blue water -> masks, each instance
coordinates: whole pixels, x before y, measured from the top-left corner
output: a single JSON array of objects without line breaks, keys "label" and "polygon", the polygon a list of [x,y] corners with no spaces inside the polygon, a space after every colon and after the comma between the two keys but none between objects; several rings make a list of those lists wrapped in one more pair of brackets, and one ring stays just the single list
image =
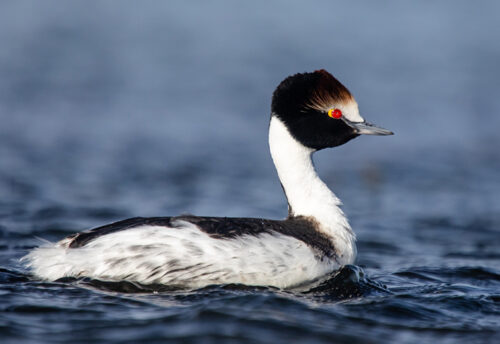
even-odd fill
[{"label": "blue water", "polygon": [[[252,343],[493,343],[500,335],[500,173],[500,67],[499,3],[454,1],[407,3],[398,1],[333,3],[329,1],[249,3],[221,2],[4,1],[0,5],[0,337],[2,343],[176,342],[197,343],[245,342]],[[315,161],[321,176],[343,201],[345,210],[358,237],[358,258],[355,266],[347,266],[322,285],[303,293],[239,286],[214,286],[192,291],[173,291],[169,288],[87,280],[67,280],[50,283],[34,280],[17,260],[44,240],[56,241],[71,233],[128,217],[170,215],[189,212],[200,215],[283,218],[287,207],[267,149],[267,126],[271,92],[286,75],[325,67],[355,94],[364,118],[396,132],[392,137],[361,137],[339,148],[318,153]]]}]

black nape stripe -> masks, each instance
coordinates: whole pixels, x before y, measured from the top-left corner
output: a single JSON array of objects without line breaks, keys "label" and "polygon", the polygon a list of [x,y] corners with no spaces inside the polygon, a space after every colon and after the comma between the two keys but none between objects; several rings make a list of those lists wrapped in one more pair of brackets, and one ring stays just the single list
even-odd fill
[{"label": "black nape stripe", "polygon": [[336,258],[337,256],[332,242],[324,235],[317,230],[315,222],[305,217],[290,217],[285,220],[273,220],[254,218],[203,217],[189,215],[173,217],[153,217],[149,218],[137,217],[124,220],[100,227],[68,237],[68,239],[72,239],[67,247],[72,248],[79,248],[84,246],[96,238],[121,231],[146,225],[165,227],[173,227],[178,228],[182,227],[182,222],[178,221],[185,221],[193,224],[212,237],[218,239],[232,239],[248,235],[255,236],[265,233],[273,234],[278,233],[293,237],[305,243],[317,251],[321,257]]}]

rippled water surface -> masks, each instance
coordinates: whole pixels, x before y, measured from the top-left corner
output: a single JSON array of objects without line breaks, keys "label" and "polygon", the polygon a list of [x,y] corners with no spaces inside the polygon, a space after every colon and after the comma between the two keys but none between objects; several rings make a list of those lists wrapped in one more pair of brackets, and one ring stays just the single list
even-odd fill
[{"label": "rippled water surface", "polygon": [[[498,1],[403,4],[399,1],[334,4],[328,1],[263,3],[256,5],[227,2],[41,2],[18,1],[0,3],[0,343],[176,342],[321,343],[494,343],[500,337],[500,148],[500,91]],[[19,258],[44,240],[55,241],[78,231],[128,217],[182,214],[283,218],[286,214],[286,204],[268,152],[266,139],[271,92],[286,75],[326,67],[352,90],[366,119],[395,131],[394,137],[361,137],[340,148],[318,153],[315,161],[321,176],[338,195],[358,237],[358,260],[307,291],[287,291],[231,285],[184,291],[164,287],[88,280],[64,280],[52,283],[36,280],[19,264]]]}]

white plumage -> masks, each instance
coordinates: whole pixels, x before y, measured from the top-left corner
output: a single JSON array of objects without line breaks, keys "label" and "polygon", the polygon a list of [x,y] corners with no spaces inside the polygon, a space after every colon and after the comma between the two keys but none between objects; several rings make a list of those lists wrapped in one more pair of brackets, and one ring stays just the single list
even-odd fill
[{"label": "white plumage", "polygon": [[314,280],[339,266],[330,260],[318,260],[313,250],[303,242],[288,236],[279,234],[273,235],[265,233],[258,236],[243,236],[232,239],[215,239],[201,231],[193,224],[184,221],[173,228],[154,226],[143,226],[101,236],[79,248],[67,248],[67,242],[37,248],[24,258],[34,274],[48,280],[54,280],[64,277],[90,277],[101,280],[114,281],[128,280],[148,284],[161,284],[193,288],[201,287],[212,284],[240,283],[251,285],[267,285],[282,288],[297,286],[306,281]]}]

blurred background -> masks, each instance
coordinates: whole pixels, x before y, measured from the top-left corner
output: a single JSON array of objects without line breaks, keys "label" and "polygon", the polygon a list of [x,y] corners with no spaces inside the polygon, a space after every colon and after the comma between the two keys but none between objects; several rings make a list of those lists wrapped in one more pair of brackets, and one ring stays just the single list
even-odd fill
[{"label": "blurred background", "polygon": [[[337,150],[321,152],[316,159],[321,173],[346,199],[345,180],[360,170],[372,181],[384,177],[382,169],[391,169],[392,177],[387,183],[400,183],[410,172],[408,191],[449,183],[454,192],[463,194],[459,207],[488,208],[476,198],[490,198],[488,188],[464,191],[465,185],[478,186],[487,178],[498,184],[497,174],[485,176],[489,168],[499,171],[499,113],[500,53],[499,6],[494,0],[475,4],[466,1],[428,2],[411,5],[396,1],[344,3],[321,1],[302,3],[283,1],[263,2],[257,5],[227,1],[112,2],[7,1],[0,4],[0,165],[2,198],[34,201],[38,196],[46,204],[69,206],[85,197],[88,207],[110,207],[124,213],[147,215],[170,214],[179,210],[192,213],[267,216],[276,212],[274,203],[284,204],[267,148],[267,131],[271,94],[279,82],[290,74],[325,68],[345,84],[355,96],[365,119],[393,130],[397,134],[391,138],[363,137]],[[440,200],[429,195],[423,200],[429,208],[439,207]],[[491,212],[500,208],[490,197]]]},{"label": "blurred background", "polygon": [[0,8],[0,225],[4,260],[9,266],[38,242],[36,236],[55,241],[70,233],[131,216],[155,216],[185,213],[220,216],[286,217],[286,203],[268,151],[267,134],[271,96],[275,87],[288,75],[324,68],[334,75],[354,93],[364,119],[396,132],[392,137],[361,137],[339,148],[318,153],[315,161],[321,176],[345,203],[344,207],[359,238],[359,263],[373,276],[383,276],[409,266],[481,266],[497,270],[500,220],[500,116],[500,2],[442,1],[438,2],[364,1],[349,2],[317,1],[298,2],[286,1],[241,2],[227,1],[45,1],[1,1]]}]

